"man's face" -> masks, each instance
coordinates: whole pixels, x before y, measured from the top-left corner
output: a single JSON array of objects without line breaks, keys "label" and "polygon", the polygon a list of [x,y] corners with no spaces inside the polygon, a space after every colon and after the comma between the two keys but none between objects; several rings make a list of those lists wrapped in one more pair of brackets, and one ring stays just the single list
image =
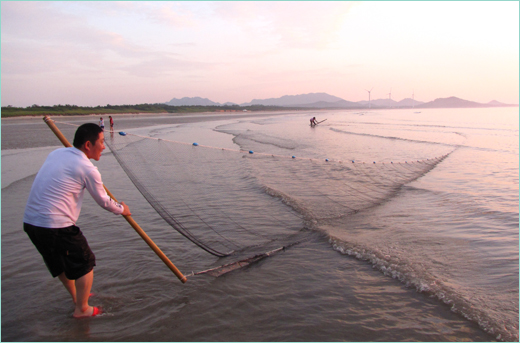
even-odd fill
[{"label": "man's face", "polygon": [[88,157],[97,161],[99,161],[102,152],[105,148],[104,141],[104,133],[100,131],[99,136],[94,145],[91,145],[91,148],[89,152],[89,156]]}]

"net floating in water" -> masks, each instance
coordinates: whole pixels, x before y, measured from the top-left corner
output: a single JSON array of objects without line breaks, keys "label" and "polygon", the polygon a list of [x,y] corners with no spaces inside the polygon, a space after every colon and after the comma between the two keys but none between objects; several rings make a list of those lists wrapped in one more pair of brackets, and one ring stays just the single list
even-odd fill
[{"label": "net floating in water", "polygon": [[[190,148],[191,144],[131,134],[123,136],[111,136],[106,139],[106,143],[121,166],[141,193],[164,220],[193,243],[213,255],[222,257],[251,246],[257,246],[295,232],[284,227],[284,216],[274,210],[260,207],[258,202],[262,194],[280,200],[291,207],[285,210],[300,216],[304,220],[330,218],[351,214],[379,204],[393,196],[401,186],[425,174],[446,156],[426,160],[415,163],[360,163],[344,164],[340,161],[325,159],[326,163],[313,159],[295,159],[291,156],[256,153],[250,151],[225,149],[202,146],[195,150]],[[253,215],[265,217],[261,220],[265,227],[252,227],[247,216]],[[320,202],[315,202],[316,196],[320,196]],[[330,190],[325,195],[323,189]]]},{"label": "net floating in water", "polygon": [[[173,228],[200,248],[218,257],[226,257],[233,253],[237,257],[259,249],[270,250],[266,247],[290,237],[303,228],[312,227],[322,220],[340,218],[380,204],[393,197],[402,186],[424,175],[450,154],[415,162],[368,163],[352,160],[348,165],[339,160],[301,158],[295,159],[294,155],[278,155],[211,147],[128,133],[122,131],[117,135],[105,135],[105,142],[131,181],[160,216]],[[207,274],[223,274],[225,270],[233,270],[269,256],[271,250],[211,269]]]}]

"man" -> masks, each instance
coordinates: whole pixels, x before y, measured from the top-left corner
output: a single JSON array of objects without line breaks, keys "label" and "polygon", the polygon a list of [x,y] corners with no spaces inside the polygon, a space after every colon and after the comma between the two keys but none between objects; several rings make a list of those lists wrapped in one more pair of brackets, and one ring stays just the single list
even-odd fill
[{"label": "man", "polygon": [[99,125],[104,132],[104,121],[102,117],[100,117]]},{"label": "man", "polygon": [[316,117],[313,117],[310,121],[310,123],[311,127],[312,127],[318,124],[316,120]]},{"label": "man", "polygon": [[76,131],[72,147],[58,149],[50,153],[34,180],[25,209],[24,218],[24,229],[42,256],[52,276],[58,277],[72,297],[75,307],[73,317],[77,318],[94,316],[102,312],[99,308],[90,306],[88,302],[93,280],[93,268],[95,264],[95,257],[80,229],[75,225],[80,213],[85,187],[100,206],[116,214],[131,215],[128,206],[122,202],[118,204],[107,195],[99,172],[89,159],[99,160],[104,149],[104,134],[101,127],[91,122],[80,126]]},{"label": "man", "polygon": [[110,127],[110,131],[113,132],[114,130],[114,122],[112,117],[110,115],[109,117]]}]

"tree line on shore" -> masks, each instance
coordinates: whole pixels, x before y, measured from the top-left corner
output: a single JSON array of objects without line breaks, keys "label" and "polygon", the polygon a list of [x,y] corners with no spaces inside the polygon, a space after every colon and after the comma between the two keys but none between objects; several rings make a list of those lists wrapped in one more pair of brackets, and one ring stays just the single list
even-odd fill
[{"label": "tree line on shore", "polygon": [[253,105],[249,106],[230,105],[212,106],[173,106],[159,103],[153,104],[146,104],[128,105],[111,105],[91,107],[86,106],[68,105],[41,106],[35,105],[24,107],[17,107],[11,106],[1,107],[1,117],[30,116],[53,115],[88,115],[95,114],[103,115],[129,113],[185,113],[208,112],[237,111],[265,111],[290,110],[301,109],[276,106]]}]

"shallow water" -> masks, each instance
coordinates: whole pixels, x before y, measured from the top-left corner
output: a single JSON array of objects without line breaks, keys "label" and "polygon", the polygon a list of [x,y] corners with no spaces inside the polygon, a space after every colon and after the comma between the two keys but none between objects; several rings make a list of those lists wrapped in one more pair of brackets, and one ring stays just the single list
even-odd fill
[{"label": "shallow water", "polygon": [[[209,150],[197,150],[198,159],[214,173],[202,173],[191,163],[175,169],[176,177],[203,175],[211,192],[195,196],[182,189],[182,196],[196,205],[199,215],[217,218],[212,208],[218,205],[229,209],[235,221],[263,228],[275,219],[282,224],[268,228],[270,234],[289,235],[302,243],[259,262],[216,278],[206,275],[192,276],[182,285],[122,218],[102,210],[87,195],[79,222],[97,258],[92,304],[105,307],[104,316],[79,321],[71,318],[72,306],[61,284],[50,277],[40,257],[21,228],[23,209],[34,175],[50,149],[40,146],[59,145],[41,119],[2,121],[2,339],[12,341],[122,340],[133,341],[462,341],[518,340],[518,108],[492,109],[463,109],[413,110],[289,112],[248,118],[238,117],[173,118],[148,116],[116,118],[117,129],[167,139],[234,150],[220,155],[218,161],[241,165],[250,178],[240,179],[247,187],[234,195],[236,202],[221,197],[242,172],[224,173]],[[201,250],[168,226],[142,197],[108,150],[97,164],[111,193],[131,206],[133,217],[185,275],[233,261],[233,257],[219,259]],[[399,177],[388,164],[430,159],[450,154],[415,181],[400,185]],[[399,184],[380,201],[381,184]],[[307,119],[315,115],[324,123],[310,129]],[[288,161],[266,159],[263,154],[288,156]],[[60,125],[70,140],[75,129]],[[352,197],[348,190],[354,186],[363,193]],[[349,209],[369,202],[375,202],[352,213]],[[346,183],[347,167],[355,177]],[[55,119],[79,124],[82,119]],[[30,130],[30,138],[20,138]],[[254,151],[252,155],[237,150]]]}]

